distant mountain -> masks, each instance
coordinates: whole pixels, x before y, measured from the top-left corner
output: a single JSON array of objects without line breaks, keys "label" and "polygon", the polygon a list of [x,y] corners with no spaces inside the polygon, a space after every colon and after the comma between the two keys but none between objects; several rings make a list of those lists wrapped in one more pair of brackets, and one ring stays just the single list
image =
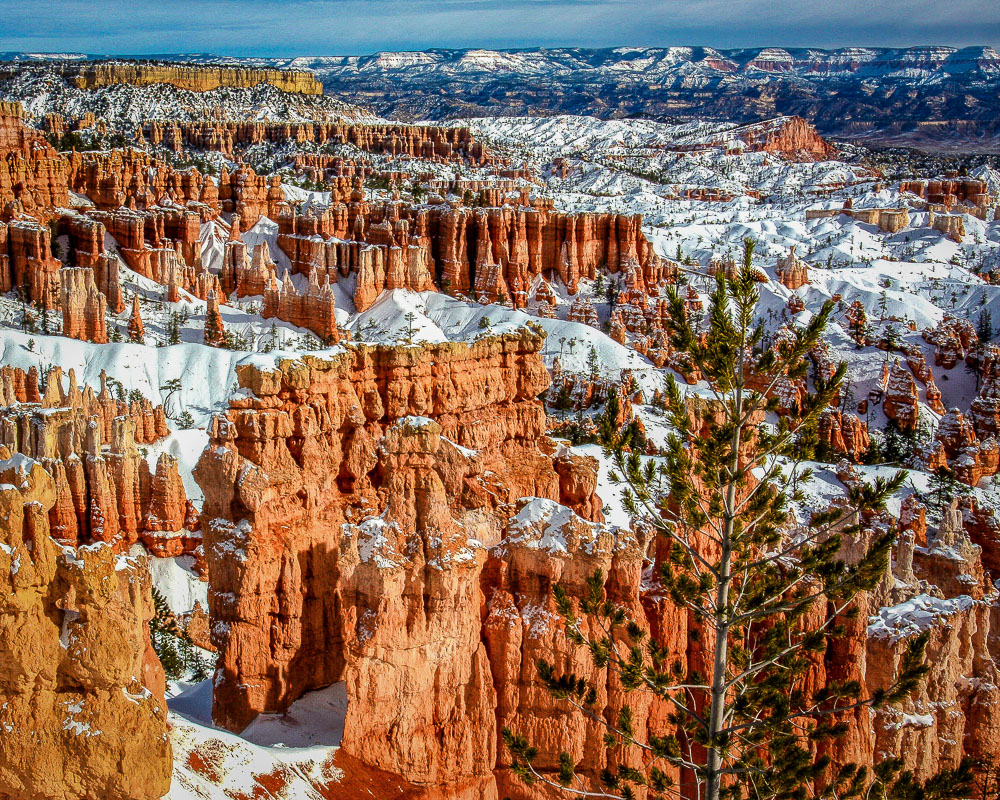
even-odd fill
[{"label": "distant mountain", "polygon": [[508,115],[588,114],[604,118],[645,117],[674,121],[709,119],[746,123],[782,115],[800,115],[814,124],[823,135],[938,148],[1000,150],[1000,55],[990,47],[921,46],[901,49],[843,48],[837,50],[764,48],[727,50],[699,47],[588,49],[434,50],[419,52],[382,52],[371,55],[270,59],[228,59],[207,55],[181,55],[168,58],[201,62],[237,62],[249,66],[309,69],[316,73],[327,93],[402,120]]}]

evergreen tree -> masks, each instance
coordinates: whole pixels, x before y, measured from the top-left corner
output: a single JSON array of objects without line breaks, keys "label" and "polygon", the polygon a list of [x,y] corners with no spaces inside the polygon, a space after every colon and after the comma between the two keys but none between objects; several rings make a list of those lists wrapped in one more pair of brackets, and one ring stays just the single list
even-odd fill
[{"label": "evergreen tree", "polygon": [[154,586],[152,593],[154,608],[154,615],[149,624],[150,634],[153,647],[159,658],[167,678],[171,680],[176,680],[182,677],[185,665],[180,650],[180,641],[182,637],[182,633],[170,608],[164,596]]},{"label": "evergreen tree", "polygon": [[587,358],[587,367],[589,379],[593,382],[598,380],[600,376],[600,361],[595,347],[591,346]]},{"label": "evergreen tree", "polygon": [[885,462],[897,464],[905,464],[913,457],[913,441],[901,432],[895,420],[889,419],[883,433],[883,441],[881,449],[882,457]]},{"label": "evergreen tree", "polygon": [[613,313],[622,289],[622,282],[620,278],[616,277],[609,279],[605,285],[604,296],[609,305],[609,315]]},{"label": "evergreen tree", "polygon": [[[416,320],[416,315],[413,311],[409,311],[404,315],[404,319],[407,325],[406,344],[413,344],[414,327],[414,323]],[[488,319],[484,317],[483,319]]]},{"label": "evergreen tree", "polygon": [[981,343],[986,344],[993,338],[993,332],[992,313],[988,308],[981,311],[977,319],[976,329],[978,337]]},{"label": "evergreen tree", "polygon": [[[833,772],[828,757],[816,755],[815,744],[845,733],[844,712],[899,701],[913,691],[926,671],[922,661],[927,635],[912,640],[890,685],[862,697],[860,683],[845,680],[810,689],[809,670],[832,638],[842,634],[841,620],[857,614],[856,596],[875,588],[887,572],[894,531],[884,531],[856,561],[840,557],[842,540],[859,534],[861,516],[880,512],[904,479],[903,473],[848,488],[848,506],[815,515],[806,530],[791,540],[781,533],[790,519],[789,502],[803,499],[793,482],[811,477],[794,462],[796,438],[836,396],[846,366],[804,398],[800,417],[769,429],[759,423],[778,403],[767,395],[782,378],[800,379],[807,374],[807,354],[818,342],[834,306],[829,302],[791,341],[778,348],[762,347],[763,327],[755,323],[758,292],[752,269],[753,242],[747,241],[740,273],[729,281],[720,270],[710,300],[708,332],[701,339],[685,317],[683,300],[675,288],[669,295],[671,335],[676,349],[688,355],[712,388],[713,400],[687,403],[675,381],[669,378],[665,404],[673,430],[661,461],[645,460],[602,427],[602,441],[609,442],[627,511],[657,532],[669,544],[655,576],[676,607],[694,620],[692,637],[703,643],[709,665],[704,675],[674,659],[670,649],[606,596],[604,575],[597,570],[577,597],[559,583],[553,593],[570,641],[589,650],[595,668],[615,672],[625,691],[649,693],[674,710],[662,729],[642,738],[633,730],[631,707],[626,703],[614,719],[595,710],[599,689],[577,674],[561,674],[543,659],[537,665],[539,678],[552,695],[605,728],[609,763],[624,763],[619,753],[635,746],[644,753],[642,770],[623,766],[602,773],[603,787],[592,790],[577,778],[570,754],[561,753],[559,773],[542,773],[533,762],[538,752],[518,732],[503,730],[514,773],[530,784],[537,781],[583,796],[631,798],[644,786],[650,797],[804,800],[815,787],[824,797],[856,798],[871,790],[884,797],[918,797],[925,789],[891,761],[872,773],[849,765]],[[942,775],[929,792],[947,798],[966,787],[968,769]],[[694,785],[679,787],[670,776],[676,770],[693,777]]]},{"label": "evergreen tree", "polygon": [[171,312],[168,327],[168,343],[172,345],[179,344],[181,340],[180,335],[179,315],[175,312]]},{"label": "evergreen tree", "polygon": [[929,483],[929,492],[932,508],[940,513],[949,504],[961,490],[962,484],[956,480],[951,469],[946,466],[941,466],[932,473]]},{"label": "evergreen tree", "polygon": [[165,382],[164,384],[160,386],[160,390],[167,393],[164,399],[163,404],[166,416],[171,417],[171,401],[175,394],[181,391],[182,385],[180,378],[175,378]]}]

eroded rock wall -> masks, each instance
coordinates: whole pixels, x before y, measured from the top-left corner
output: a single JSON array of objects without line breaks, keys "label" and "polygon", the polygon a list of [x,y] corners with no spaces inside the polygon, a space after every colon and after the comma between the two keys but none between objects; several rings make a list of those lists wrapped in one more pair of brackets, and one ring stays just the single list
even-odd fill
[{"label": "eroded rock wall", "polygon": [[0,798],[7,800],[147,800],[163,797],[170,785],[171,751],[167,733],[163,672],[151,647],[147,624],[153,613],[149,570],[142,560],[116,556],[105,543],[76,549],[61,547],[50,537],[48,515],[58,498],[54,481],[39,463],[0,447],[0,665]]},{"label": "eroded rock wall", "polygon": [[216,722],[240,730],[259,712],[283,709],[305,691],[345,679],[350,701],[342,748],[352,756],[402,775],[418,785],[449,786],[464,797],[496,797],[492,774],[497,758],[494,678],[481,632],[483,567],[519,497],[533,496],[576,503],[583,513],[600,514],[600,503],[591,495],[581,497],[596,470],[576,480],[560,478],[555,447],[544,435],[545,412],[537,397],[550,381],[538,353],[542,337],[526,331],[473,342],[396,348],[352,346],[328,360],[306,357],[269,372],[250,365],[237,370],[244,393],[211,427],[211,441],[194,473],[205,490],[205,546],[211,580],[210,601],[213,640],[221,654],[213,696]]}]

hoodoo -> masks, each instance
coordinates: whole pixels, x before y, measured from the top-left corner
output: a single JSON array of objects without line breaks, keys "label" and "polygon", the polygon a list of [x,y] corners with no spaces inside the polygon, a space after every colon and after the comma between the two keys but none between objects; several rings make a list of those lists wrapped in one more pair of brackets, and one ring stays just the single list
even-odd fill
[{"label": "hoodoo", "polygon": [[[845,774],[835,794],[956,800],[991,792],[1000,755],[997,629],[1000,605],[1000,349],[997,314],[1000,173],[980,150],[995,128],[997,56],[987,49],[610,48],[605,50],[430,51],[341,57],[136,60],[18,55],[0,74],[0,800],[349,800],[361,796],[431,800],[555,800],[565,792],[616,797],[752,800],[825,794]],[[250,9],[234,25],[279,42]],[[948,157],[911,150],[934,136],[948,140]]]}]

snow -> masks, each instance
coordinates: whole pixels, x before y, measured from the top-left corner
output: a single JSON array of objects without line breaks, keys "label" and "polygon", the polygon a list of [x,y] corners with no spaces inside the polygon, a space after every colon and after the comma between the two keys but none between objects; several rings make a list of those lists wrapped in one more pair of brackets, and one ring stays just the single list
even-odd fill
[{"label": "snow", "polygon": [[[193,570],[194,559],[191,555],[165,558],[150,558],[150,569],[154,587],[163,594],[170,609],[175,613],[180,614],[192,611],[197,602],[207,614],[208,608],[208,583],[199,579]],[[143,545],[134,545],[129,554],[139,554],[144,553]]]},{"label": "snow", "polygon": [[346,683],[338,682],[325,689],[306,693],[283,714],[261,714],[242,732],[241,737],[259,746],[295,748],[339,746],[342,738],[347,705]]},{"label": "snow", "polygon": [[[927,212],[913,209],[908,227],[892,235],[842,214],[807,221],[806,212],[819,209],[898,207],[906,198],[856,159],[794,164],[774,154],[745,152],[734,124],[711,122],[672,124],[640,119],[605,120],[565,115],[545,117],[499,117],[460,120],[511,164],[527,161],[539,176],[531,189],[561,211],[639,213],[655,252],[705,267],[713,256],[737,255],[747,236],[758,242],[755,261],[766,277],[759,285],[761,319],[770,334],[784,324],[804,324],[829,300],[838,298],[826,339],[833,361],[844,359],[857,401],[878,387],[889,354],[871,345],[858,349],[848,333],[844,310],[859,301],[876,336],[891,330],[933,365],[934,349],[920,334],[950,314],[975,321],[985,311],[1000,323],[1000,288],[974,275],[971,268],[1000,268],[1000,223],[965,215],[965,240],[956,243],[930,227]],[[236,368],[248,365],[272,371],[288,360],[338,358],[351,344],[322,348],[306,330],[259,316],[261,297],[234,299],[221,307],[226,327],[246,339],[245,350],[230,351],[202,345],[205,303],[183,292],[179,303],[163,302],[163,286],[119,266],[126,296],[139,295],[148,345],[117,342],[100,345],[19,330],[21,307],[13,293],[0,297],[0,363],[25,369],[56,364],[97,389],[102,371],[123,387],[164,405],[172,429],[166,438],[141,448],[151,468],[161,452],[176,456],[187,496],[201,509],[205,497],[192,472],[208,443],[207,425],[236,396],[253,401],[249,390],[236,390]],[[603,330],[567,319],[574,296],[554,277],[555,318],[539,317],[536,300],[522,310],[470,302],[437,292],[385,291],[361,314],[353,304],[353,277],[335,284],[337,322],[358,342],[408,347],[449,342],[472,342],[529,328],[545,334],[540,356],[548,369],[588,375],[615,382],[629,369],[644,396],[632,406],[653,445],[662,446],[671,432],[665,417],[651,405],[652,395],[666,386],[666,372],[631,347],[614,342]],[[315,785],[337,779],[330,760],[341,740],[347,703],[344,683],[305,695],[284,714],[260,715],[239,737],[211,726],[212,682],[177,688],[168,705],[176,764],[172,800],[258,795],[255,777],[282,770],[288,797],[319,798]],[[571,51],[386,53],[366,58],[288,59],[281,62],[325,74],[393,72],[576,74],[593,68],[647,83],[710,58],[748,73],[765,73],[768,60],[800,70],[806,52],[779,50],[726,55],[706,48],[620,48],[596,68]],[[106,115],[114,131],[145,117],[196,119],[209,105],[248,120],[306,120],[322,114],[363,121],[371,116],[333,100],[288,99],[262,87],[194,96],[168,87],[112,87],[87,94],[56,85],[42,68],[21,80],[0,82],[0,97],[23,99],[30,122],[51,111],[72,115],[85,110]],[[522,497],[506,529],[480,536],[491,546],[523,546],[563,559],[635,542],[610,457],[596,444],[568,448],[598,461],[597,487],[606,523],[591,523],[550,499]],[[943,599],[935,586],[921,584],[921,593],[870,617],[868,635],[897,641],[950,621],[980,602],[965,594]],[[405,534],[381,507],[358,514],[340,530],[345,547],[354,545],[361,562],[397,572],[406,566]],[[177,614],[208,605],[208,585],[195,574],[193,557],[149,559],[153,583]],[[343,150],[336,151],[375,169],[489,180],[490,170]],[[799,524],[845,493],[832,465],[822,463],[793,511]],[[960,366],[933,369],[945,406],[967,409],[976,392],[975,378]],[[254,532],[250,520],[214,521],[216,555],[242,562]],[[793,317],[787,307],[793,293],[777,281],[775,265],[792,247],[809,266],[809,283],[794,292],[806,309]],[[428,536],[429,568],[471,562],[486,546],[470,532],[456,547]],[[202,263],[214,274],[221,268],[232,216],[225,214],[201,226]],[[278,245],[278,223],[266,216],[240,235],[247,246],[265,244],[281,275],[291,263]],[[879,69],[880,50],[843,50],[815,62],[835,74],[850,60]],[[250,163],[284,169],[295,148],[265,145],[245,155]],[[284,197],[301,208],[325,208],[332,196],[284,182]],[[558,619],[545,609],[528,606],[520,611],[528,635],[541,637]],[[941,53],[912,51],[894,70],[923,76]],[[896,515],[904,496],[928,492],[927,472],[914,468],[907,486],[887,506]],[[591,300],[602,326],[612,310],[591,279],[582,279],[579,296]],[[96,736],[74,705],[63,723],[78,736]],[[973,492],[981,505],[1000,508],[1000,490],[990,482]],[[897,724],[917,728],[932,727],[935,717],[922,712],[902,715]],[[1000,173],[984,164],[970,173],[1000,192]],[[23,483],[32,462],[17,454],[4,465]],[[855,466],[862,479],[891,476],[896,466]],[[919,385],[922,420],[930,433],[939,422]],[[708,189],[731,197],[710,202],[686,199],[684,193]],[[179,344],[166,344],[170,315],[182,315]],[[871,403],[866,420],[873,431],[887,422],[880,406]],[[431,418],[410,416],[395,423],[415,430],[432,424]],[[711,282],[689,273],[688,283],[703,300]],[[378,615],[370,611],[356,622],[363,642]],[[0,543],[15,572],[21,565],[19,548]],[[483,458],[477,451],[447,441],[463,458]],[[551,166],[555,158],[565,159],[570,172],[563,178]],[[955,581],[972,595],[971,576],[961,571]],[[684,385],[681,392],[706,395],[707,384]],[[190,412],[194,426],[182,430],[178,417]],[[108,318],[121,331],[128,311]],[[215,153],[212,164],[231,167],[233,162]],[[80,207],[90,201],[77,194],[69,205]],[[215,621],[214,635],[225,636],[225,623]],[[371,200],[389,199],[390,194],[367,191]],[[177,392],[163,388],[174,379],[182,384]],[[302,289],[305,278],[289,276]]]},{"label": "snow", "polygon": [[347,706],[345,684],[341,682],[306,694],[292,704],[286,713],[259,715],[239,736],[215,727],[211,724],[212,678],[183,688],[168,700],[171,742],[174,753],[174,771],[171,789],[164,800],[230,800],[237,792],[256,797],[261,785],[260,776],[278,776],[286,782],[281,796],[303,800],[322,800],[321,788],[339,780],[343,773],[330,763],[341,741]]},{"label": "snow", "polygon": [[869,618],[868,635],[875,638],[886,638],[896,641],[921,633],[942,622],[946,623],[949,616],[966,611],[976,605],[976,600],[964,594],[947,600],[925,594],[921,594],[900,604],[880,609],[879,613]]},{"label": "snow", "polygon": [[579,517],[572,509],[545,498],[522,498],[523,506],[517,514],[509,520],[507,534],[499,547],[519,545],[532,549],[543,550],[554,556],[574,556],[577,549],[589,555],[596,554],[601,534],[609,534],[608,543],[613,548],[629,540],[627,533],[598,523],[590,522]]}]

